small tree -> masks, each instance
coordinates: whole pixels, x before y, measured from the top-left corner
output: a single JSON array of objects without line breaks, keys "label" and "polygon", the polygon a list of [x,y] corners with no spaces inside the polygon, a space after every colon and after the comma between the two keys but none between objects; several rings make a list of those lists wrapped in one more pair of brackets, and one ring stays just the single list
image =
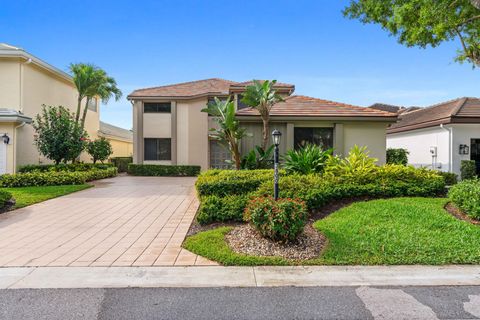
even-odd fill
[{"label": "small tree", "polygon": [[56,107],[42,105],[42,112],[36,116],[33,126],[36,132],[35,142],[40,153],[57,164],[73,160],[79,156],[85,147],[87,136],[86,132],[75,120],[73,115],[69,110],[62,106]]},{"label": "small tree", "polygon": [[88,154],[92,157],[93,163],[96,163],[98,160],[102,162],[108,159],[108,158],[113,152],[112,147],[109,141],[103,137],[101,137],[93,141],[90,141],[87,145],[87,150]]},{"label": "small tree", "polygon": [[408,163],[408,156],[409,152],[406,149],[402,148],[388,148],[386,151],[386,160],[387,164],[394,164],[407,165]]},{"label": "small tree", "polygon": [[253,85],[245,87],[247,88],[243,95],[242,102],[251,107],[255,109],[259,112],[262,119],[263,125],[263,138],[262,149],[265,150],[267,149],[270,135],[269,123],[270,115],[271,108],[278,102],[283,101],[282,97],[278,94],[274,88],[273,88],[277,81],[275,80],[270,81],[268,80],[263,81],[253,80]]},{"label": "small tree", "polygon": [[240,140],[244,137],[248,135],[244,129],[240,127],[239,122],[235,117],[235,107],[233,102],[229,99],[225,101],[222,101],[215,97],[214,102],[208,104],[206,108],[202,109],[202,112],[205,112],[214,117],[219,127],[210,129],[210,137],[218,141],[223,145],[228,148],[231,154],[237,170],[241,169],[241,157],[239,147]]}]

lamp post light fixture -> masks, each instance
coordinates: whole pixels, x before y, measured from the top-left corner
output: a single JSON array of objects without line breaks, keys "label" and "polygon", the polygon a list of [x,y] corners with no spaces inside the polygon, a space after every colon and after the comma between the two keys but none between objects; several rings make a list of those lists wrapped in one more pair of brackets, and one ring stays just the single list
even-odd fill
[{"label": "lamp post light fixture", "polygon": [[278,174],[279,166],[279,148],[281,136],[282,135],[280,131],[276,129],[272,132],[272,133],[274,145],[274,197],[275,201],[278,200],[279,194],[279,172]]}]

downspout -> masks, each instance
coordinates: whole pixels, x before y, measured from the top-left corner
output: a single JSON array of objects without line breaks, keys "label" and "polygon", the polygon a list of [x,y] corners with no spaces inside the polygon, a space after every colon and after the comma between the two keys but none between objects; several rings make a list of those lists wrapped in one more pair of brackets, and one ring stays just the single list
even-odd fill
[{"label": "downspout", "polygon": [[451,173],[453,170],[453,154],[452,150],[453,140],[453,136],[452,129],[454,128],[447,128],[442,124],[440,124],[440,128],[448,132],[449,134],[449,148],[448,146],[449,154],[449,172]]}]

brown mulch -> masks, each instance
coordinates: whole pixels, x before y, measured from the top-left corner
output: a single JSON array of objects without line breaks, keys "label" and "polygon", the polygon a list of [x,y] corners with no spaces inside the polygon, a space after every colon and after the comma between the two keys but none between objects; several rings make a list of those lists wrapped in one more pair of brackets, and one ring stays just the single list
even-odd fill
[{"label": "brown mulch", "polygon": [[327,241],[325,237],[317,231],[309,223],[305,228],[303,233],[299,236],[295,242],[289,243],[281,243],[268,239],[264,238],[250,224],[244,224],[236,227],[229,232],[225,238],[230,248],[237,253],[259,256],[272,256],[281,257],[294,260],[302,260],[311,259],[319,256]]},{"label": "brown mulch", "polygon": [[445,205],[445,210],[452,215],[458,219],[477,225],[480,225],[480,221],[478,220],[476,220],[470,217],[464,213],[452,203],[450,202]]}]

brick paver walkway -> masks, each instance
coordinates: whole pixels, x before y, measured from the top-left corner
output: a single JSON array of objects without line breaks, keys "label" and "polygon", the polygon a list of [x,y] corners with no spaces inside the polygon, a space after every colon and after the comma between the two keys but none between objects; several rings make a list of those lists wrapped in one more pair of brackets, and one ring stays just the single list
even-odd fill
[{"label": "brick paver walkway", "polygon": [[180,247],[193,219],[198,206],[193,187],[196,178],[139,177],[121,176],[116,178],[99,181],[94,188],[89,189],[0,215],[0,267],[19,266],[136,266],[213,265],[214,263]]}]

